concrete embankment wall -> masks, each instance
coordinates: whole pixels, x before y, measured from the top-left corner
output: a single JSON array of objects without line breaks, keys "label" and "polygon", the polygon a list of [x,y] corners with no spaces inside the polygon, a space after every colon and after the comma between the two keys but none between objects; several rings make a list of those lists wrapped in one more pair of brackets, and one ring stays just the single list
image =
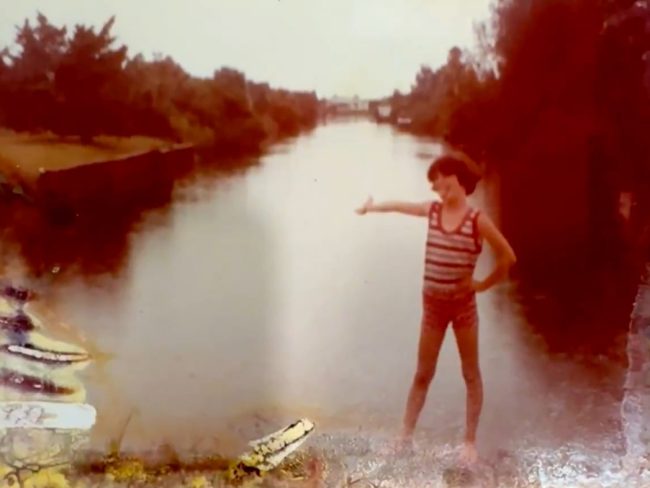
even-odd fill
[{"label": "concrete embankment wall", "polygon": [[82,219],[86,214],[101,215],[110,215],[124,211],[129,212],[135,208],[154,207],[168,203],[171,197],[175,182],[180,178],[190,173],[195,165],[195,151],[192,146],[186,145],[162,150],[154,150],[119,158],[95,162],[61,170],[44,172],[35,183],[34,194],[37,205],[48,213],[71,212]]},{"label": "concrete embankment wall", "polygon": [[173,201],[176,182],[191,174],[198,166],[196,151],[192,146],[176,146],[163,150],[155,150],[42,173],[27,191],[28,199],[17,196],[6,199],[0,219],[3,227],[3,250],[12,253],[17,252],[36,275],[50,274],[54,268],[59,273],[75,269],[92,274],[113,273],[120,269],[129,254],[129,234],[146,211],[164,208]]}]

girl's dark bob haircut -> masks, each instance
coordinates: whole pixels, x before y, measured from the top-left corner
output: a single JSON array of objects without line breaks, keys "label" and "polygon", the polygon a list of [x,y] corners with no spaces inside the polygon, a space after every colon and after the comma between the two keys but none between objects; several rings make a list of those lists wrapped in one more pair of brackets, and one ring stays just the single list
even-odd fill
[{"label": "girl's dark bob haircut", "polygon": [[460,185],[465,189],[467,195],[471,195],[475,190],[481,178],[480,174],[472,169],[463,159],[452,155],[444,155],[434,160],[428,169],[427,177],[430,182],[434,181],[438,174],[445,176],[456,176]]}]

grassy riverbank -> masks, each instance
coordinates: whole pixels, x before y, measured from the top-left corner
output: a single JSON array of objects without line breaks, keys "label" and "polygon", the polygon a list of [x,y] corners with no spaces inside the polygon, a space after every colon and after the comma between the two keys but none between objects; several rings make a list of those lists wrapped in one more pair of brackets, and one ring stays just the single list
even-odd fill
[{"label": "grassy riverbank", "polygon": [[35,180],[42,171],[49,171],[65,169],[94,162],[165,147],[171,143],[160,139],[139,136],[125,137],[100,136],[96,138],[93,144],[82,144],[78,138],[72,137],[63,138],[50,133],[35,134],[0,131],[0,171],[7,176],[17,176],[30,181]]}]

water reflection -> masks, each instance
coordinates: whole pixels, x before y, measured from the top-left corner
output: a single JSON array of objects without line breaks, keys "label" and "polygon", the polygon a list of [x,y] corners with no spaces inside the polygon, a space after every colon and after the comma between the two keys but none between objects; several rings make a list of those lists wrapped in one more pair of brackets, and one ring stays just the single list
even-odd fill
[{"label": "water reflection", "polygon": [[85,294],[82,284],[71,283],[58,293],[74,323],[87,324],[86,331],[104,350],[114,354],[106,373],[113,391],[105,396],[106,383],[95,385],[94,394],[99,396],[97,408],[116,413],[101,419],[96,434],[98,444],[117,430],[130,412],[135,411],[124,446],[141,448],[168,439],[183,448],[199,439],[210,438],[214,433],[213,425],[224,425],[225,418],[245,409],[273,402],[275,381],[273,347],[274,338],[269,327],[274,315],[274,258],[277,236],[247,203],[247,193],[240,188],[234,192],[226,181],[217,191],[221,205],[215,206],[208,202],[178,204],[174,211],[172,227],[154,227],[135,243],[132,252],[138,257],[130,263],[119,302],[106,301],[86,306],[77,299]]}]

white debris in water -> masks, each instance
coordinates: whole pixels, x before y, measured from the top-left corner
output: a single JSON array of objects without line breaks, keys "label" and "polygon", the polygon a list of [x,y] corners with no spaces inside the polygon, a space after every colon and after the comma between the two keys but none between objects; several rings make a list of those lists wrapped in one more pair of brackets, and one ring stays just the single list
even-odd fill
[{"label": "white debris in water", "polygon": [[88,359],[87,355],[75,353],[73,354],[59,353],[41,350],[30,347],[25,347],[21,345],[8,345],[7,350],[13,353],[18,354],[40,360],[45,360],[53,362],[72,362],[83,361]]},{"label": "white debris in water", "polygon": [[0,406],[0,429],[64,429],[84,431],[89,431],[94,425],[96,421],[96,410],[92,405],[77,403],[72,403],[37,401],[1,401]]}]

